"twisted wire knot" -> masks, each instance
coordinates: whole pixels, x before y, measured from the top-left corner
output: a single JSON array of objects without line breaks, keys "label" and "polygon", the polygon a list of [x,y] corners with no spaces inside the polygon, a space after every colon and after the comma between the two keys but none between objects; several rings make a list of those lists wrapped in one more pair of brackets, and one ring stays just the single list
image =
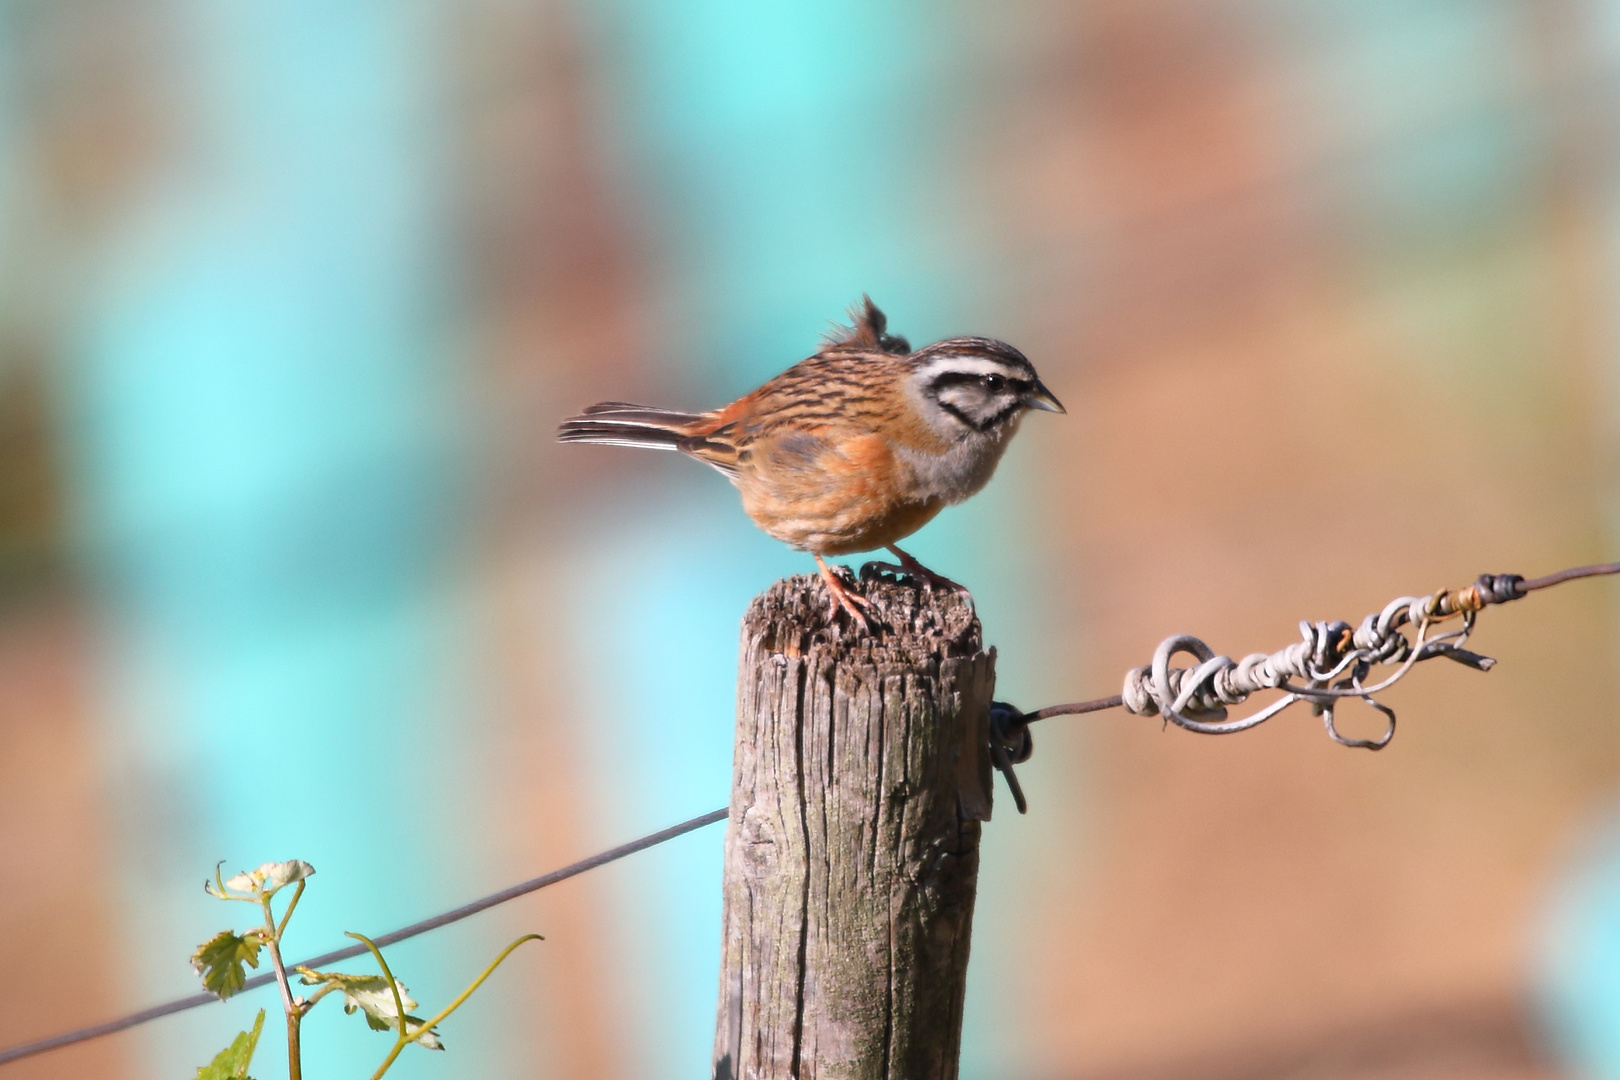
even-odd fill
[{"label": "twisted wire knot", "polygon": [[[1354,630],[1344,621],[1300,622],[1300,640],[1270,654],[1252,653],[1237,661],[1216,653],[1199,638],[1183,633],[1161,641],[1151,664],[1127,672],[1121,694],[1122,706],[1136,715],[1159,715],[1167,722],[1202,734],[1226,734],[1254,727],[1302,700],[1324,719],[1325,731],[1340,744],[1373,750],[1383,749],[1395,735],[1396,715],[1372,696],[1403,678],[1417,660],[1442,654],[1482,670],[1494,662],[1461,648],[1473,626],[1475,614],[1484,605],[1518,597],[1519,581],[1512,575],[1485,575],[1473,586],[1455,592],[1441,591],[1422,597],[1401,597],[1368,616]],[[1336,731],[1334,712],[1339,698],[1357,697],[1385,716],[1385,732],[1376,739],[1350,738]],[[1285,690],[1285,696],[1248,717],[1228,721],[1228,708],[1263,690]],[[1375,685],[1367,685],[1368,674],[1375,665],[1399,665],[1393,674]],[[1430,637],[1432,625],[1461,615],[1461,628]],[[1171,667],[1170,660],[1178,654],[1189,654],[1199,662],[1192,667]]]},{"label": "twisted wire knot", "polygon": [[1472,594],[1472,601],[1479,606],[1475,610],[1490,604],[1498,604],[1521,598],[1526,594],[1522,586],[1525,578],[1517,574],[1482,574],[1476,580],[1474,585],[1463,591]]},{"label": "twisted wire knot", "polygon": [[[1253,653],[1233,662],[1190,634],[1175,635],[1161,642],[1150,665],[1129,670],[1119,697],[1049,707],[1027,715],[1007,703],[992,702],[990,749],[994,766],[1005,774],[1021,814],[1027,807],[1012,766],[1028,758],[1033,748],[1028,723],[1045,717],[1122,707],[1137,715],[1159,714],[1166,722],[1200,733],[1225,734],[1252,728],[1301,701],[1308,702],[1332,739],[1344,745],[1379,751],[1393,738],[1397,715],[1372,696],[1402,679],[1418,661],[1440,656],[1485,672],[1496,662],[1463,647],[1473,629],[1479,610],[1522,598],[1533,591],[1578,578],[1620,573],[1620,562],[1574,568],[1531,580],[1516,574],[1481,574],[1471,586],[1420,597],[1401,597],[1363,619],[1353,631],[1346,622],[1300,622],[1301,640],[1271,654]],[[1387,727],[1380,738],[1369,740],[1343,737],[1335,728],[1334,711],[1339,698],[1357,697],[1384,716]],[[1229,721],[1227,709],[1261,690],[1282,690],[1284,696],[1250,716]],[[1375,665],[1396,665],[1396,670],[1380,682],[1367,686],[1368,675]],[[1193,668],[1172,668],[1169,660],[1184,652],[1199,661]],[[1461,627],[1437,635],[1430,632],[1435,625],[1460,617]]]},{"label": "twisted wire knot", "polygon": [[1014,706],[1004,702],[992,702],[990,710],[990,750],[993,765],[1005,778],[1020,814],[1027,813],[1027,802],[1013,767],[1028,760],[1033,752],[1033,740],[1026,715]]}]

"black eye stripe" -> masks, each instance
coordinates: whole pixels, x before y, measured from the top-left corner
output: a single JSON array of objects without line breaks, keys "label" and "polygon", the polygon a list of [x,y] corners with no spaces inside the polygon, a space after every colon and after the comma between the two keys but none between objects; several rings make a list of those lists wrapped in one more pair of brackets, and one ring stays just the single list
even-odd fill
[{"label": "black eye stripe", "polygon": [[930,384],[937,392],[951,386],[974,384],[987,384],[992,379],[1000,379],[1006,387],[1020,394],[1028,393],[1033,387],[1033,383],[1026,379],[1001,373],[985,373],[958,371],[948,371],[935,375]]}]

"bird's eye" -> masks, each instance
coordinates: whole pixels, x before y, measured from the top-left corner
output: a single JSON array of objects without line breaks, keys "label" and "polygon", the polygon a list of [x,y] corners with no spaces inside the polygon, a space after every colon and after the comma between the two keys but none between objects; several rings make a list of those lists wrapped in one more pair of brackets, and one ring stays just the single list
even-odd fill
[{"label": "bird's eye", "polygon": [[1005,387],[1005,380],[1003,376],[996,374],[986,374],[982,380],[983,386],[991,392],[999,392]]}]

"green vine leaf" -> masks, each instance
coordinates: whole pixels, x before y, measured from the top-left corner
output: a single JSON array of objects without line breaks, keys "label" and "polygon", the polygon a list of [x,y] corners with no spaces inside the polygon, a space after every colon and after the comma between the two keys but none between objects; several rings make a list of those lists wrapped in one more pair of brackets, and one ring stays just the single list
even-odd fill
[{"label": "green vine leaf", "polygon": [[[342,993],[344,1011],[351,1014],[358,1010],[364,1014],[368,1026],[374,1030],[399,1033],[399,1022],[394,996],[387,978],[381,975],[350,975],[333,972],[321,972],[300,968],[300,981],[305,985],[321,985],[324,989],[317,996],[332,989]],[[404,985],[396,981],[400,1002],[406,1011],[405,1021],[407,1034],[414,1037],[417,1043],[431,1050],[443,1050],[444,1046],[436,1029],[423,1030],[424,1021],[410,1012],[419,1005],[409,995]]]},{"label": "green vine leaf", "polygon": [[239,1033],[229,1047],[221,1051],[208,1066],[198,1069],[196,1080],[250,1080],[247,1070],[255,1051],[265,1018],[265,1011],[261,1009],[251,1030]]},{"label": "green vine leaf", "polygon": [[263,947],[265,932],[261,929],[252,929],[241,935],[227,929],[200,945],[191,958],[191,964],[200,977],[206,989],[222,999],[227,999],[242,989],[246,979],[244,965],[257,968],[259,951]]}]

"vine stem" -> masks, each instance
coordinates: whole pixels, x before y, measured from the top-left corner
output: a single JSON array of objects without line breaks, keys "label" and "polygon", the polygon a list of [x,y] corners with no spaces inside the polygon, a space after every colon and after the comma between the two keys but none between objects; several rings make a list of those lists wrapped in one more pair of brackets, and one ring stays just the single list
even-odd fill
[{"label": "vine stem", "polygon": [[305,881],[300,880],[279,927],[272,910],[273,894],[264,896],[260,902],[265,916],[267,945],[279,989],[283,999],[287,1030],[289,1080],[301,1080],[300,1028],[303,1011],[294,998],[279,947],[281,934],[305,887]]},{"label": "vine stem", "polygon": [[544,940],[542,935],[533,933],[524,935],[514,940],[448,1005],[438,1013],[417,1025],[413,1032],[408,1030],[398,987],[381,952],[371,939],[354,932],[345,932],[345,935],[361,941],[375,957],[394,994],[400,1027],[394,1045],[372,1076],[370,1080],[380,1080],[392,1065],[404,1048],[447,1018],[463,1004],[513,951],[526,942],[533,940]]}]

